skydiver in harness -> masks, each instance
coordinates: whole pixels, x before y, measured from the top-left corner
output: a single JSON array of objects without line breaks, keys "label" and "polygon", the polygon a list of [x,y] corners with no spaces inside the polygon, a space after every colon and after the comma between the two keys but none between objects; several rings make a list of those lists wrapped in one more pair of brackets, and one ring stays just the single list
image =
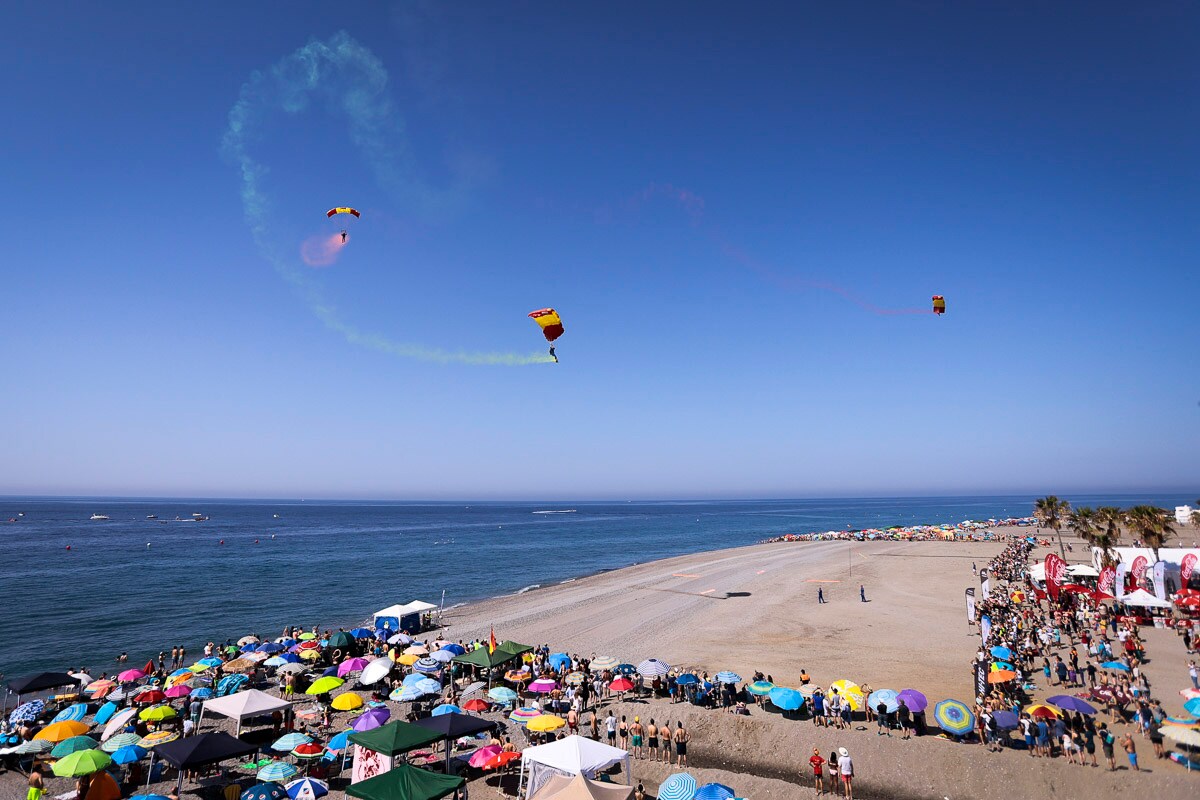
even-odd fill
[{"label": "skydiver in harness", "polygon": [[555,347],[552,343],[549,349],[549,353],[553,359],[555,363],[558,363],[558,359],[555,352]]},{"label": "skydiver in harness", "polygon": [[346,231],[345,229],[341,231],[341,243],[345,243],[347,239],[347,229]]}]

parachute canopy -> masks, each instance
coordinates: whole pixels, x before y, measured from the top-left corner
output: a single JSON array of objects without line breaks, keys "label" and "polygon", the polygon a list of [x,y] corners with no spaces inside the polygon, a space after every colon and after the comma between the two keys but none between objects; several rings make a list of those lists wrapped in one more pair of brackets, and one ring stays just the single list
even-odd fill
[{"label": "parachute canopy", "polygon": [[940,315],[945,313],[946,308],[946,304],[943,296],[937,295],[932,297],[933,311],[936,314]]},{"label": "parachute canopy", "polygon": [[529,313],[528,316],[536,321],[540,326],[545,337],[548,342],[553,342],[564,333],[564,329],[561,319],[556,311],[552,307],[538,310]]},{"label": "parachute canopy", "polygon": [[327,217],[331,218],[340,214],[349,214],[357,218],[361,216],[359,211],[353,208],[347,207],[336,207],[331,209],[327,213]]}]

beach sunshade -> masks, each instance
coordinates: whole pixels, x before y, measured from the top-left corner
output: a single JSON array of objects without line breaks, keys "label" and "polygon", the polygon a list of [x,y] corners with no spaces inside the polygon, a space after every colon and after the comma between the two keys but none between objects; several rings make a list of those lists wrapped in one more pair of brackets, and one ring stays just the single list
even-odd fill
[{"label": "beach sunshade", "polygon": [[442,663],[431,658],[426,657],[419,659],[411,665],[414,670],[427,673],[437,673],[441,671],[443,667]]},{"label": "beach sunshade", "polygon": [[998,729],[1003,730],[1015,730],[1019,725],[1019,719],[1016,714],[1010,711],[999,710],[993,713],[993,718]]},{"label": "beach sunshade", "polygon": [[447,664],[454,660],[457,654],[445,649],[441,649],[429,655],[428,658],[441,664]]},{"label": "beach sunshade", "polygon": [[427,655],[429,651],[427,647],[422,644],[418,643],[411,645],[404,650],[404,655],[412,655],[423,656]]},{"label": "beach sunshade", "polygon": [[420,657],[415,654],[402,654],[395,659],[396,663],[406,666],[410,666],[416,663]]},{"label": "beach sunshade", "polygon": [[616,666],[613,671],[620,675],[627,676],[631,676],[637,673],[637,668],[635,665],[627,663],[623,663]]},{"label": "beach sunshade", "polygon": [[227,696],[236,692],[249,681],[248,676],[241,674],[236,674],[223,677],[218,681],[215,694],[219,697]]},{"label": "beach sunshade", "polygon": [[1129,672],[1131,668],[1122,662],[1116,661],[1101,663],[1101,667],[1106,670],[1113,671]]},{"label": "beach sunshade", "polygon": [[271,782],[259,783],[242,792],[240,796],[240,800],[288,800],[288,796],[286,790],[277,783]]},{"label": "beach sunshade", "polygon": [[77,777],[91,774],[104,769],[112,764],[112,759],[108,754],[96,749],[88,749],[75,752],[55,762],[52,768],[54,775],[61,777]]},{"label": "beach sunshade", "polygon": [[309,742],[311,743],[301,744],[290,753],[298,759],[308,760],[320,757],[324,755],[326,748],[322,745],[315,742]]},{"label": "beach sunshade", "polygon": [[462,706],[465,711],[472,712],[484,712],[490,709],[490,703],[480,698],[472,698],[472,699],[465,701]]},{"label": "beach sunshade", "polygon": [[45,701],[40,700],[29,701],[18,706],[9,714],[9,722],[14,726],[22,722],[33,722],[37,720],[45,710]]},{"label": "beach sunshade", "polygon": [[290,752],[300,745],[312,742],[312,738],[304,734],[294,732],[283,736],[271,744],[271,749],[278,752]]},{"label": "beach sunshade", "polygon": [[91,749],[96,749],[99,744],[96,740],[88,736],[79,735],[70,737],[55,744],[51,752],[51,756],[55,758],[62,758],[75,752]]},{"label": "beach sunshade", "polygon": [[505,703],[514,701],[517,697],[517,693],[506,687],[496,687],[489,690],[487,694],[493,700],[500,703]]},{"label": "beach sunshade", "polygon": [[897,701],[903,701],[910,710],[917,713],[922,712],[928,707],[928,700],[924,694],[914,689],[908,688],[900,691],[897,695]]},{"label": "beach sunshade", "polygon": [[402,682],[402,686],[414,686],[420,682],[428,679],[426,675],[418,673],[411,673],[403,677]]},{"label": "beach sunshade", "polygon": [[439,716],[452,713],[463,713],[463,709],[457,705],[445,703],[437,706],[431,711],[431,716]]},{"label": "beach sunshade", "polygon": [[312,683],[306,691],[306,695],[318,695],[327,693],[342,686],[345,682],[342,678],[327,676],[318,679]]},{"label": "beach sunshade", "polygon": [[362,627],[351,629],[350,635],[358,639],[373,639],[375,636],[375,631]]},{"label": "beach sunshade", "polygon": [[15,747],[12,751],[13,754],[22,755],[32,755],[47,753],[56,745],[52,742],[34,739],[32,740],[23,742]]},{"label": "beach sunshade", "polygon": [[1061,716],[1061,712],[1050,706],[1043,704],[1032,704],[1025,709],[1026,713],[1035,718],[1055,719]]},{"label": "beach sunshade", "polygon": [[239,647],[243,647],[250,644],[257,644],[261,641],[258,637],[251,635],[240,637],[236,642]]},{"label": "beach sunshade", "polygon": [[286,782],[297,775],[300,771],[293,765],[285,762],[275,761],[259,770],[256,776],[259,781],[279,783]]},{"label": "beach sunshade", "polygon": [[687,773],[675,773],[664,780],[660,785],[656,797],[660,800],[693,800],[698,787],[695,778]]},{"label": "beach sunshade", "polygon": [[88,705],[85,703],[76,703],[60,711],[52,720],[52,722],[73,721],[81,721],[88,713]]},{"label": "beach sunshade", "polygon": [[335,735],[327,742],[326,747],[329,751],[339,752],[345,749],[349,744],[348,736],[354,732],[352,729],[343,731]]},{"label": "beach sunshade", "polygon": [[934,718],[937,724],[946,732],[956,736],[962,736],[968,733],[973,729],[975,722],[974,714],[965,704],[958,700],[948,699],[937,703],[934,709]]},{"label": "beach sunshade", "polygon": [[402,686],[395,689],[389,694],[389,699],[398,702],[411,702],[419,699],[425,694],[414,686]]},{"label": "beach sunshade", "polygon": [[201,687],[191,690],[190,697],[198,699],[207,699],[213,697],[213,692],[211,688],[207,687]]},{"label": "beach sunshade", "polygon": [[369,663],[366,659],[357,657],[344,660],[337,666],[337,677],[344,677],[353,672],[361,672]]},{"label": "beach sunshade", "polygon": [[581,672],[571,672],[563,677],[562,681],[565,685],[576,686],[582,685],[587,680],[587,676]]},{"label": "beach sunshade", "polygon": [[418,682],[412,687],[425,694],[436,694],[442,692],[442,685],[433,679],[427,678]]},{"label": "beach sunshade", "polygon": [[260,652],[270,654],[278,653],[283,651],[287,648],[280,643],[270,642],[259,644],[254,650],[256,652]]},{"label": "beach sunshade", "polygon": [[532,673],[526,670],[520,669],[514,669],[505,673],[504,680],[515,683],[522,683],[531,680],[533,677]]},{"label": "beach sunshade", "polygon": [[1198,748],[1200,748],[1200,732],[1193,728],[1178,726],[1164,726],[1160,729],[1163,736],[1170,739],[1178,744]]},{"label": "beach sunshade", "polygon": [[612,670],[620,663],[614,658],[607,656],[600,656],[589,663],[589,670],[595,672],[601,672],[605,670]]},{"label": "beach sunshade", "polygon": [[129,707],[117,711],[108,721],[100,738],[102,742],[106,741],[120,733],[134,717],[137,713],[136,709]]},{"label": "beach sunshade", "polygon": [[303,632],[296,638],[300,641],[303,642],[315,640],[318,636],[312,632]]},{"label": "beach sunshade", "polygon": [[146,689],[132,696],[131,700],[134,704],[145,705],[151,705],[162,702],[167,698],[163,691],[156,689]]},{"label": "beach sunshade", "polygon": [[69,738],[85,734],[89,726],[79,721],[69,720],[50,724],[40,730],[33,738],[57,743]]},{"label": "beach sunshade", "polygon": [[177,716],[175,709],[168,705],[158,705],[142,710],[139,715],[139,719],[147,721],[161,721],[174,718]]},{"label": "beach sunshade", "polygon": [[552,714],[542,714],[526,722],[526,727],[528,730],[538,732],[548,732],[560,729],[566,725],[566,721],[560,717]]},{"label": "beach sunshade", "polygon": [[320,657],[320,651],[316,649],[310,649],[308,650],[303,650],[298,654],[301,659],[305,661],[317,661]]},{"label": "beach sunshade", "polygon": [[753,695],[758,696],[767,696],[773,688],[775,688],[774,684],[767,681],[757,681],[752,683],[747,687],[747,691]]},{"label": "beach sunshade", "polygon": [[734,684],[740,682],[742,679],[740,675],[731,671],[721,671],[715,675],[714,679],[717,683],[730,684]]},{"label": "beach sunshade", "polygon": [[[676,686],[682,686],[695,685],[699,683],[699,678],[695,674],[689,673],[685,673],[678,676],[675,680]],[[771,686],[773,689],[773,684]]]},{"label": "beach sunshade", "polygon": [[666,675],[671,669],[670,665],[658,659],[652,658],[642,661],[637,667],[637,672],[645,677],[650,678],[658,677]]},{"label": "beach sunshade", "polygon": [[488,686],[484,681],[475,681],[466,686],[460,693],[460,699],[466,700],[476,695],[482,695]]},{"label": "beach sunshade", "polygon": [[1200,698],[1194,698],[1186,701],[1183,706],[1186,713],[1190,715],[1200,717]]},{"label": "beach sunshade", "polygon": [[387,639],[387,643],[394,645],[406,645],[411,644],[414,640],[412,637],[404,633],[397,633]]},{"label": "beach sunshade", "polygon": [[354,732],[361,732],[377,728],[387,723],[390,718],[390,710],[385,707],[370,709],[353,720],[351,725]]},{"label": "beach sunshade", "polygon": [[693,796],[694,800],[731,800],[737,796],[733,789],[725,785],[718,783],[708,783],[698,788]]},{"label": "beach sunshade", "polygon": [[830,687],[830,694],[835,689],[845,699],[849,701],[850,706],[853,711],[861,711],[865,700],[859,686],[851,681],[845,679],[841,679],[833,682]]},{"label": "beach sunshade", "polygon": [[333,698],[331,705],[334,710],[343,711],[348,711],[360,708],[364,705],[363,697],[354,692],[345,692]]},{"label": "beach sunshade", "polygon": [[632,682],[627,678],[623,677],[619,677],[612,681],[609,685],[610,690],[614,692],[621,693],[631,690],[634,686]]},{"label": "beach sunshade", "polygon": [[482,768],[485,763],[490,759],[501,752],[501,746],[497,745],[490,745],[478,749],[470,756],[469,765],[476,768]]},{"label": "beach sunshade", "polygon": [[128,746],[137,745],[141,738],[137,733],[122,733],[114,736],[100,745],[100,749],[111,754],[124,747]]},{"label": "beach sunshade", "polygon": [[878,707],[882,702],[889,713],[893,713],[897,711],[899,707],[898,692],[887,688],[873,691],[867,698],[867,706],[871,711],[875,711]]},{"label": "beach sunshade", "polygon": [[131,764],[144,758],[150,751],[137,745],[128,745],[118,749],[112,753],[112,759],[114,763],[121,765]]},{"label": "beach sunshade", "polygon": [[174,699],[188,696],[193,688],[185,684],[179,684],[168,688],[164,693],[167,698]]},{"label": "beach sunshade", "polygon": [[386,677],[394,667],[394,662],[389,658],[384,657],[376,659],[370,662],[362,671],[359,678],[359,682],[364,685],[371,685]]},{"label": "beach sunshade", "polygon": [[769,692],[768,696],[772,704],[781,710],[788,711],[798,710],[803,705],[804,699],[800,692],[794,689],[783,687],[775,687]]},{"label": "beach sunshade", "polygon": [[137,795],[133,795],[129,800],[171,800],[167,796],[156,794],[141,794]]},{"label": "beach sunshade", "polygon": [[109,692],[113,690],[117,685],[115,681],[108,679],[102,679],[90,683],[83,691],[95,699],[103,698]]},{"label": "beach sunshade", "polygon": [[536,709],[529,707],[522,707],[511,712],[508,718],[512,721],[523,726],[533,719],[536,718],[542,714]]},{"label": "beach sunshade", "polygon": [[277,674],[297,674],[306,671],[309,667],[301,663],[293,662],[280,666],[277,670]]},{"label": "beach sunshade", "polygon": [[1096,714],[1096,708],[1080,698],[1069,695],[1056,695],[1048,698],[1046,702],[1051,704],[1061,709],[1078,712],[1089,716]]},{"label": "beach sunshade", "polygon": [[1010,662],[997,661],[992,663],[990,669],[991,671],[1004,670],[1015,671],[1014,667]]},{"label": "beach sunshade", "polygon": [[181,737],[178,732],[170,730],[162,730],[150,734],[140,739],[137,745],[146,748],[150,748],[177,740]]},{"label": "beach sunshade", "polygon": [[557,683],[554,679],[548,678],[540,678],[531,682],[527,690],[534,693],[546,694],[554,691],[557,687]]},{"label": "beach sunshade", "polygon": [[285,788],[288,796],[292,800],[315,800],[328,794],[330,789],[325,782],[315,779],[306,777],[288,783]]},{"label": "beach sunshade", "polygon": [[521,759],[521,753],[517,752],[500,752],[490,757],[481,767],[485,770],[491,770],[501,768],[512,762]]},{"label": "beach sunshade", "polygon": [[990,653],[996,659],[1008,661],[1012,659],[1013,654],[1009,648],[1001,646],[996,646],[991,648]]},{"label": "beach sunshade", "polygon": [[1015,671],[1004,669],[993,670],[988,673],[987,680],[988,684],[993,684],[1004,683],[1014,679],[1018,676]]},{"label": "beach sunshade", "polygon": [[134,682],[146,676],[145,673],[137,669],[129,669],[123,671],[118,674],[117,679],[119,682],[124,683]]}]

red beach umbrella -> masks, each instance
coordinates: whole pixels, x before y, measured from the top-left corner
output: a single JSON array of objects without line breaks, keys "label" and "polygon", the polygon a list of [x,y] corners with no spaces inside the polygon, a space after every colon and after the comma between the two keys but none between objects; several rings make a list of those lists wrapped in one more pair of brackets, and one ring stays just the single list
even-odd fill
[{"label": "red beach umbrella", "polygon": [[612,682],[609,687],[613,692],[622,693],[628,691],[634,688],[633,683],[626,678],[622,677],[619,677]]},{"label": "red beach umbrella", "polygon": [[137,693],[132,697],[132,701],[136,704],[155,704],[160,703],[167,699],[167,695],[162,691],[155,689],[151,689]]},{"label": "red beach umbrella", "polygon": [[482,712],[486,711],[490,708],[490,704],[486,701],[479,698],[475,698],[467,701],[462,706],[464,710],[474,712]]},{"label": "red beach umbrella", "polygon": [[483,765],[483,770],[489,770],[503,767],[511,762],[521,758],[521,753],[517,752],[500,752],[488,759]]}]

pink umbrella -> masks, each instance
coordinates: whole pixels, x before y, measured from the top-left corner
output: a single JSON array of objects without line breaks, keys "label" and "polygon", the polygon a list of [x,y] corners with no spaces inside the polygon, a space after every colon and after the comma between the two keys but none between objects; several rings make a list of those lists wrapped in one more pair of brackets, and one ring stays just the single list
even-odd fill
[{"label": "pink umbrella", "polygon": [[137,669],[130,669],[122,672],[118,675],[118,680],[123,683],[129,682],[133,682],[145,677],[145,673]]},{"label": "pink umbrella", "polygon": [[337,673],[338,677],[343,677],[352,672],[360,672],[370,663],[365,659],[356,657],[345,660],[339,665]]},{"label": "pink umbrella", "polygon": [[473,753],[469,760],[470,766],[480,768],[491,759],[499,754],[502,749],[500,745],[490,745],[479,749]]},{"label": "pink umbrella", "polygon": [[528,691],[536,693],[549,693],[553,691],[557,688],[557,684],[553,679],[545,678],[540,678],[533,681],[528,687]]},{"label": "pink umbrella", "polygon": [[187,697],[193,689],[185,684],[180,684],[169,688],[165,692],[166,697],[171,698]]}]

